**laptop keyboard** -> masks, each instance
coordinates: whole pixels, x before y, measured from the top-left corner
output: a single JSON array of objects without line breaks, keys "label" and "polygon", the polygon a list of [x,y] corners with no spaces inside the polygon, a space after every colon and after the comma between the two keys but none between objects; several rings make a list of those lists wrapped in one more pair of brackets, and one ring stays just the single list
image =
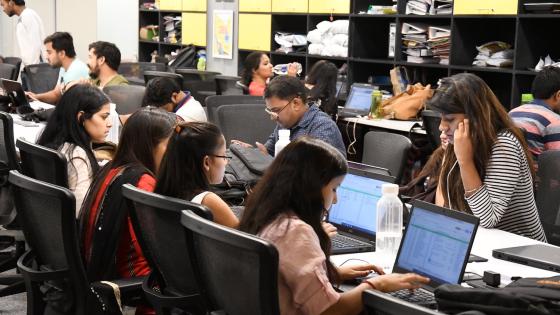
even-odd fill
[{"label": "laptop keyboard", "polygon": [[372,244],[370,243],[364,242],[344,235],[338,234],[331,238],[332,249],[333,248],[357,248],[367,246],[372,246]]},{"label": "laptop keyboard", "polygon": [[418,289],[413,291],[406,289],[396,291],[389,293],[390,295],[409,302],[416,304],[429,305],[436,304],[435,297],[433,293],[422,289]]}]

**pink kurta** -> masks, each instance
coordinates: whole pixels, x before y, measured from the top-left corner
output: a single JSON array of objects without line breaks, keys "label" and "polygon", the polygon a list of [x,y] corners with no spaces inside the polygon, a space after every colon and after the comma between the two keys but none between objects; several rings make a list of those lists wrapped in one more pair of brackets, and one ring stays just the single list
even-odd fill
[{"label": "pink kurta", "polygon": [[282,215],[264,228],[258,236],[269,241],[275,245],[279,254],[279,273],[278,278],[279,302],[281,314],[320,314],[338,301],[340,295],[333,288],[327,277],[326,258],[320,247],[319,239],[312,227],[294,215],[290,216]]}]

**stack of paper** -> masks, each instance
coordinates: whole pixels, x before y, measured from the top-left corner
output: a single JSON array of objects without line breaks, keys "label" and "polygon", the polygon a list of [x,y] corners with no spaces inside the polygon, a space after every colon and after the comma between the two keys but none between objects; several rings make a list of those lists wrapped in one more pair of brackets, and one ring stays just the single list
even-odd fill
[{"label": "stack of paper", "polygon": [[163,40],[167,43],[178,44],[181,40],[181,33],[182,17],[180,16],[167,15],[163,17],[163,21],[164,31],[165,31]]},{"label": "stack of paper", "polygon": [[401,32],[403,35],[403,50],[407,57],[407,62],[422,63],[435,63],[448,64],[449,62],[450,44],[450,26],[429,26],[425,24],[417,23],[404,23]]},{"label": "stack of paper", "polygon": [[503,67],[511,67],[513,64],[514,51],[511,49],[511,45],[507,43],[499,41],[492,41],[494,42],[489,42],[477,47],[478,54],[472,64],[475,66],[479,66],[484,67],[488,66]]},{"label": "stack of paper", "polygon": [[405,13],[415,15],[433,15],[452,14],[453,0],[409,0],[406,5],[406,9]]},{"label": "stack of paper", "polygon": [[451,45],[450,40],[450,34],[451,34],[449,26],[430,26],[428,29],[428,38],[427,45],[430,49],[434,57],[438,59],[440,64],[449,64],[449,60],[450,48]]}]

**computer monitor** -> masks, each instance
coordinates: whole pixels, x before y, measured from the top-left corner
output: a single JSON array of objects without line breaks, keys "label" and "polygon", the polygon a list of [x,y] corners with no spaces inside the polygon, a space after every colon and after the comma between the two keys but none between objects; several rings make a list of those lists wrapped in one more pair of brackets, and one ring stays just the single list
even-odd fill
[{"label": "computer monitor", "polygon": [[369,112],[371,104],[371,95],[374,89],[373,85],[358,83],[354,83],[351,87],[350,93],[348,97],[343,110],[344,114],[349,115],[367,115]]}]

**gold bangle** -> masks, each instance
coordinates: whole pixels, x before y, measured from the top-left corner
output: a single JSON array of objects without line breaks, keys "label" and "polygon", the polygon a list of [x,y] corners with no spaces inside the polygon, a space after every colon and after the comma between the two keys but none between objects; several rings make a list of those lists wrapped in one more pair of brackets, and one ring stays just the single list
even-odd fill
[{"label": "gold bangle", "polygon": [[366,279],[361,282],[363,283],[367,283],[372,289],[377,290],[376,286],[369,281],[368,280],[370,279]]},{"label": "gold bangle", "polygon": [[469,195],[473,194],[482,188],[482,185],[474,189],[470,190],[466,191],[468,190],[465,191],[465,195]]}]

